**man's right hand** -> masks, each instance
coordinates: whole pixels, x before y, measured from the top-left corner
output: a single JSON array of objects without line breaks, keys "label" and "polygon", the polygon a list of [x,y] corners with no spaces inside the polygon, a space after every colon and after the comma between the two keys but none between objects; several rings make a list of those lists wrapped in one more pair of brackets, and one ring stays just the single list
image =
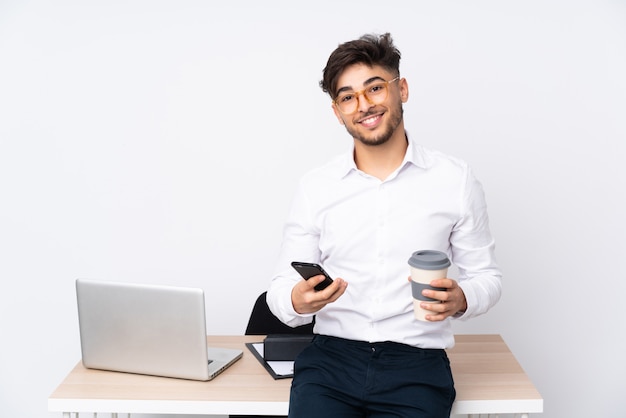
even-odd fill
[{"label": "man's right hand", "polygon": [[314,313],[318,311],[328,304],[337,300],[345,291],[348,285],[346,281],[340,278],[336,278],[328,287],[320,291],[313,290],[315,286],[324,281],[324,275],[318,275],[306,280],[303,279],[293,287],[291,295],[292,300],[292,304],[296,312],[302,314]]}]

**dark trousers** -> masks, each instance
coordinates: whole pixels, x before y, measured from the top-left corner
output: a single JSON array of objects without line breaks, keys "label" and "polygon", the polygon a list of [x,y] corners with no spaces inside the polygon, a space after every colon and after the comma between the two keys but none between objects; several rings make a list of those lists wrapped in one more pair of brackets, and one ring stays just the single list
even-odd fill
[{"label": "dark trousers", "polygon": [[456,393],[447,355],[443,349],[421,349],[394,342],[370,343],[317,335],[310,345],[296,359],[290,398],[289,418],[342,418],[363,417],[448,418]]}]

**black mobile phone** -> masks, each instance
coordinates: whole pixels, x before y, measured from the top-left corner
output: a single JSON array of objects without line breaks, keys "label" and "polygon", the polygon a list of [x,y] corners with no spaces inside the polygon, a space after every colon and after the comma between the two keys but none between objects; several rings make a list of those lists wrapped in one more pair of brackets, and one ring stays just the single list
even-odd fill
[{"label": "black mobile phone", "polygon": [[333,282],[333,280],[324,270],[320,265],[315,263],[297,262],[292,262],[291,264],[294,269],[306,280],[312,277],[319,275],[323,275],[326,276],[324,280],[313,288],[317,291],[323,290]]}]

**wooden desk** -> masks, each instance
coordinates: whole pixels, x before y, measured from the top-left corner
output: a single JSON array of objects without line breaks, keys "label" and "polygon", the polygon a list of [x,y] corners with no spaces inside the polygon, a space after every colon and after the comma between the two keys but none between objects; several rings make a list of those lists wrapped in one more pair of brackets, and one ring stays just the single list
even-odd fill
[{"label": "wooden desk", "polygon": [[[201,382],[85,369],[80,361],[47,400],[49,412],[62,412],[68,418],[74,413],[88,412],[166,414],[249,415],[287,415],[291,379],[274,380],[243,344],[247,342],[260,342],[264,337],[254,336],[208,336],[210,346],[241,348],[244,352],[244,357],[211,382]],[[493,414],[514,413],[526,417],[530,413],[543,412],[543,400],[507,346],[499,335],[457,335],[455,347],[448,351],[458,394],[452,411],[453,415]]]}]

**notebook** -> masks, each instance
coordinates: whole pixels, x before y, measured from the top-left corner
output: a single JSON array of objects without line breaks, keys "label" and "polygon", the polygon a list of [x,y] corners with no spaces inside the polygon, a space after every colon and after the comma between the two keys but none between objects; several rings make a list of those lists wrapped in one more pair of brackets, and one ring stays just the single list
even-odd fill
[{"label": "notebook", "polygon": [[80,337],[83,365],[88,368],[205,381],[212,379],[242,357],[243,351],[238,349],[207,347],[204,293],[202,289],[194,288],[77,279],[76,284]]}]

